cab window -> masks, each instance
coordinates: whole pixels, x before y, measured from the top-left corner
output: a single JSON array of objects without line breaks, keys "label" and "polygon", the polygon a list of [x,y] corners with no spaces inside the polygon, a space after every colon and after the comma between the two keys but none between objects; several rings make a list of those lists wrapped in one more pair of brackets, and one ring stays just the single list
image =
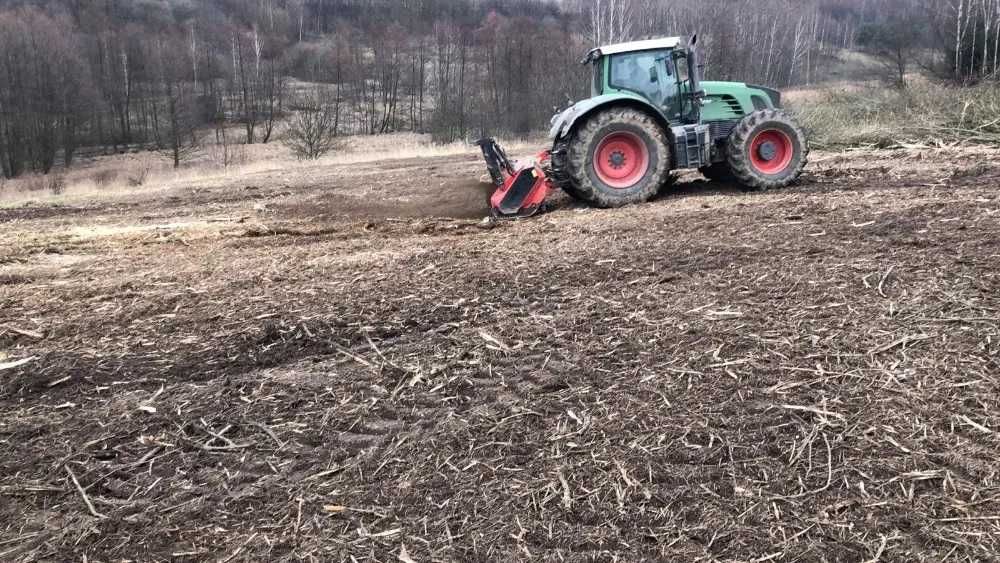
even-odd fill
[{"label": "cab window", "polygon": [[676,68],[677,78],[678,82],[684,82],[688,80],[689,76],[688,66],[686,57],[680,56],[682,57],[677,57],[675,62]]},{"label": "cab window", "polygon": [[633,91],[643,95],[652,100],[658,100],[661,96],[661,82],[667,79],[660,70],[666,68],[658,62],[663,59],[659,57],[660,53],[655,51],[643,51],[645,52],[627,53],[613,56],[610,60],[610,83],[613,88]]},{"label": "cab window", "polygon": [[[683,52],[675,52],[673,57],[675,68],[677,84],[681,93],[687,93],[690,89],[690,70],[687,57]],[[693,100],[688,96],[677,96],[678,111],[682,115],[689,115],[693,108]]]},{"label": "cab window", "polygon": [[621,90],[630,90],[644,96],[658,105],[670,103],[668,99],[677,87],[673,75],[673,62],[670,58],[670,51],[640,51],[635,53],[625,53],[611,57],[610,62],[610,83],[612,87]]}]

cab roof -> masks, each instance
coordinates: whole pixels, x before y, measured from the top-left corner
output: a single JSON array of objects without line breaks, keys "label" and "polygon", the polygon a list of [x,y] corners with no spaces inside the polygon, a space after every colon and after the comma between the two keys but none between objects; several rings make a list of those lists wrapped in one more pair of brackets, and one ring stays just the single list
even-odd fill
[{"label": "cab roof", "polygon": [[583,61],[583,63],[587,63],[601,56],[630,52],[660,49],[669,49],[676,48],[681,45],[682,41],[681,37],[666,37],[660,38],[612,44],[598,47],[590,50]]}]

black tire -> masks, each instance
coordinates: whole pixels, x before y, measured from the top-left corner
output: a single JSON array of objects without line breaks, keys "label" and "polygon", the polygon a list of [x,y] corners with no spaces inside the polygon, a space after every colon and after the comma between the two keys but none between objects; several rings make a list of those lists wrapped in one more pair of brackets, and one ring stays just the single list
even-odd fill
[{"label": "black tire", "polygon": [[[670,183],[671,156],[669,146],[664,128],[652,117],[642,111],[625,107],[612,107],[598,112],[590,117],[574,131],[567,147],[566,171],[570,180],[571,187],[566,190],[572,196],[598,207],[617,207],[647,201],[658,193],[661,188]],[[595,154],[601,142],[613,133],[622,133],[638,139],[645,148],[648,165],[640,178],[626,187],[613,187],[601,179],[595,169]]]},{"label": "black tire", "polygon": [[706,179],[719,182],[735,182],[736,178],[727,162],[719,162],[703,167],[699,168],[699,172],[701,172]]},{"label": "black tire", "polygon": [[[806,164],[809,150],[805,135],[800,127],[792,118],[782,111],[773,109],[767,109],[754,112],[744,117],[730,135],[727,145],[727,162],[737,182],[751,190],[761,190],[783,188],[795,181],[801,174]],[[754,142],[763,134],[772,135],[781,140],[778,144],[789,143],[776,155],[771,151],[771,160],[767,160],[764,153],[754,154]],[[786,165],[783,157],[786,153],[791,153]]]},{"label": "black tire", "polygon": [[553,182],[573,199],[578,200],[582,199],[575,187],[572,179],[566,171],[568,170],[568,141],[565,139],[559,139],[555,143],[551,152],[551,161],[550,166],[546,171]]}]

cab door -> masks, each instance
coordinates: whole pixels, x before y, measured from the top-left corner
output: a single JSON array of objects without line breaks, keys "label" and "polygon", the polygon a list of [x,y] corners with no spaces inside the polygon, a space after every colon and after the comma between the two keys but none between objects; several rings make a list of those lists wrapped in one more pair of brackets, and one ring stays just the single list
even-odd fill
[{"label": "cab door", "polygon": [[659,81],[661,92],[660,108],[663,113],[668,119],[672,123],[679,119],[683,110],[681,103],[682,98],[678,80],[676,75],[677,73],[672,51],[668,51],[657,59],[658,65]]},{"label": "cab door", "polygon": [[694,106],[695,100],[689,95],[691,86],[690,75],[687,56],[684,51],[674,51],[671,57],[675,72],[675,78],[674,85],[676,89],[676,95],[674,103],[674,113],[679,120],[685,120],[690,116],[695,115],[695,110]]}]

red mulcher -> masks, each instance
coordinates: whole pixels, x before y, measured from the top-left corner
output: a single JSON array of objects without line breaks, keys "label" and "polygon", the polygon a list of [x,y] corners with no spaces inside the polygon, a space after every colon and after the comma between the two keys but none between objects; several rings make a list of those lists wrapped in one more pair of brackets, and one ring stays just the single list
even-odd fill
[{"label": "red mulcher", "polygon": [[547,150],[539,153],[535,164],[516,170],[504,151],[493,138],[485,138],[477,141],[483,153],[491,178],[497,189],[490,198],[491,212],[495,218],[525,218],[544,210],[544,202],[555,188],[549,179],[543,167],[549,162],[550,154]]}]

